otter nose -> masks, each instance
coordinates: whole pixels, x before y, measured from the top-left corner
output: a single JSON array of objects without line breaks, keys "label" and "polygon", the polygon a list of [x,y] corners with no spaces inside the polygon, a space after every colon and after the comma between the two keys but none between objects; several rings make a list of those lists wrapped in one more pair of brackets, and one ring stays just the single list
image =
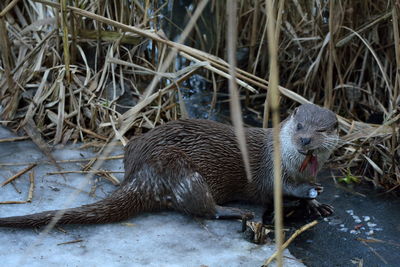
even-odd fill
[{"label": "otter nose", "polygon": [[300,140],[303,146],[310,144],[311,140],[311,138],[305,138],[301,137]]}]

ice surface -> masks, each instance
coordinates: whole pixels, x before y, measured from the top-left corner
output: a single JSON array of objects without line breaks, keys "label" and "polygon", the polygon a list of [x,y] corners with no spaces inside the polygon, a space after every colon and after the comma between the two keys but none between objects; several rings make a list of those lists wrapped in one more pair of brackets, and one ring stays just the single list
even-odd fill
[{"label": "ice surface", "polygon": [[[274,251],[274,245],[255,245],[245,240],[239,231],[240,223],[236,221],[218,221],[197,219],[174,212],[145,213],[120,223],[82,226],[80,225],[64,226],[60,229],[54,229],[46,234],[34,229],[22,229],[0,228],[0,266],[203,266],[260,266]],[[0,217],[25,214],[64,207],[73,207],[99,200],[117,188],[109,182],[95,175],[77,194],[77,190],[87,178],[80,174],[52,175],[46,173],[58,170],[52,165],[40,164],[34,168],[35,176],[35,188],[32,203],[24,204],[0,205]],[[0,163],[35,162],[48,160],[31,141],[19,141],[21,142],[0,143]],[[29,175],[25,174],[13,183],[0,188],[0,202],[13,200],[22,201],[26,200],[29,187]],[[77,146],[69,146],[53,152],[54,157],[58,160],[88,158],[96,154],[86,150],[79,150]],[[0,166],[0,183],[28,165],[21,166]],[[122,160],[106,161],[102,169],[118,171],[123,171]],[[303,266],[286,251],[285,266]],[[79,170],[85,162],[62,164],[63,170]],[[14,136],[10,131],[0,127],[0,139]],[[112,154],[122,154],[122,148],[118,147]],[[124,174],[115,174],[121,181]],[[79,240],[79,242],[67,244],[62,243]],[[71,195],[75,196],[72,201],[68,201]]]}]

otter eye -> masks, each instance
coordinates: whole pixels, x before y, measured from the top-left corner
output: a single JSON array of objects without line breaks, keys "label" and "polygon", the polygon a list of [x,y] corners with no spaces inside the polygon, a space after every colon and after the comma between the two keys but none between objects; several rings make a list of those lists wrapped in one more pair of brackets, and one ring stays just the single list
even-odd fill
[{"label": "otter eye", "polygon": [[296,128],[298,129],[296,130],[301,130],[303,127],[304,126],[300,123],[298,123]]}]

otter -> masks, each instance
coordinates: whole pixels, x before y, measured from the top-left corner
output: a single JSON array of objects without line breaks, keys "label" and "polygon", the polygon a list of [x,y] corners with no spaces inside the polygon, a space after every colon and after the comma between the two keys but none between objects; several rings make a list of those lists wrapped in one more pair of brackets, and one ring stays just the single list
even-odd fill
[{"label": "otter", "polygon": [[[252,212],[222,205],[228,202],[242,200],[266,206],[270,206],[273,199],[273,143],[272,128],[245,128],[245,133],[250,164],[251,179],[247,178],[244,164],[233,127],[215,121],[196,119],[184,119],[169,122],[159,126],[140,136],[134,137],[130,140],[125,148],[124,160],[125,174],[121,186],[108,197],[95,203],[64,210],[56,224],[92,224],[122,221],[142,212],[171,209],[191,215],[214,219],[250,219],[254,217]],[[322,187],[314,182],[313,178],[328,159],[338,142],[337,118],[334,112],[313,104],[303,104],[295,109],[290,116],[280,123],[283,194],[284,198],[304,200],[309,209],[321,216],[330,216],[334,209],[329,205],[320,203],[315,199],[322,191]],[[53,210],[28,215],[0,218],[0,227],[35,227],[49,224],[59,210]]]}]

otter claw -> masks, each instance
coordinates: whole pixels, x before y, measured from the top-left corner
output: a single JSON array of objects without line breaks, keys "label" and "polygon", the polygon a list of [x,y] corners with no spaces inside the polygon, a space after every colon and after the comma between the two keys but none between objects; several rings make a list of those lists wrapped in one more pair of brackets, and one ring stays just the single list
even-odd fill
[{"label": "otter claw", "polygon": [[323,187],[319,184],[315,184],[315,190],[317,190],[318,194],[321,194],[323,191]]},{"label": "otter claw", "polygon": [[333,207],[327,204],[321,204],[319,208],[322,213],[322,216],[325,217],[332,215],[334,211]]},{"label": "otter claw", "polygon": [[308,208],[308,212],[311,216],[311,214],[316,217],[322,217],[321,213],[320,213],[316,207],[310,207]]},{"label": "otter claw", "polygon": [[322,204],[317,201],[313,199],[314,200],[308,201],[307,209],[309,214],[312,214],[317,216],[318,217],[325,217],[329,216],[333,214],[334,210],[332,206],[327,204]]}]

